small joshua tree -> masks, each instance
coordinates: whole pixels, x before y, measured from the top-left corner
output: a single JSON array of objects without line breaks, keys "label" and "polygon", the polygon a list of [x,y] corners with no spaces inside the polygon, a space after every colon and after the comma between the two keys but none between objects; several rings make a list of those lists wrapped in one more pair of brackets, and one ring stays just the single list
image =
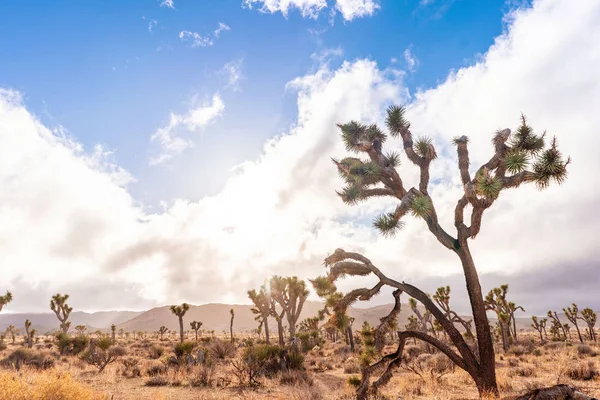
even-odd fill
[{"label": "small joshua tree", "polygon": [[270,338],[269,331],[268,318],[271,313],[271,299],[264,285],[257,291],[253,289],[247,292],[250,299],[254,304],[254,307],[251,308],[251,312],[256,315],[255,319],[264,327],[266,343],[270,345]]},{"label": "small joshua tree", "polygon": [[233,331],[233,324],[235,315],[233,307],[231,310],[230,308],[230,317],[231,315],[230,322],[230,338],[232,343],[234,342]]},{"label": "small joshua tree", "polygon": [[7,291],[5,295],[1,296],[0,297],[0,312],[2,311],[3,307],[12,301],[13,299],[12,293],[9,291]]},{"label": "small joshua tree", "polygon": [[182,304],[177,306],[175,305],[170,306],[170,309],[172,313],[178,317],[180,330],[180,342],[184,342],[184,329],[183,318],[186,313],[189,309],[190,308],[189,304],[185,303]]},{"label": "small joshua tree", "polygon": [[55,313],[60,323],[60,329],[63,333],[67,333],[71,324],[68,320],[69,316],[73,309],[67,303],[69,296],[68,294],[63,295],[59,294],[55,294],[52,298],[50,302],[50,306],[51,310]]},{"label": "small joshua tree", "polygon": [[169,331],[166,326],[165,327],[164,325],[159,328],[158,329],[158,333],[160,336],[160,340],[163,340],[163,335]]},{"label": "small joshua tree", "polygon": [[98,339],[91,339],[87,350],[81,355],[81,359],[97,368],[99,373],[103,371],[107,365],[113,363],[126,354],[126,349],[120,346],[115,346],[113,341],[109,337],[105,336]]},{"label": "small joshua tree", "polygon": [[[324,261],[329,270],[327,277],[332,284],[339,278],[347,275],[356,276],[374,275],[380,280],[374,287],[351,290],[346,296],[347,303],[357,300],[367,301],[380,292],[382,286],[391,286],[404,292],[421,302],[443,326],[455,349],[420,331],[407,331],[399,333],[399,347],[396,352],[385,357],[368,367],[357,393],[358,400],[364,399],[390,380],[393,372],[401,362],[404,345],[407,338],[416,338],[427,342],[441,351],[471,376],[481,395],[487,394],[498,395],[495,367],[494,348],[478,274],[469,246],[469,240],[474,239],[480,231],[484,212],[494,204],[504,190],[515,188],[528,183],[535,183],[539,189],[544,189],[553,182],[562,183],[566,178],[569,160],[564,161],[554,139],[549,147],[545,147],[545,135],[536,135],[523,116],[520,126],[513,135],[508,128],[495,133],[492,140],[494,151],[492,157],[471,175],[467,136],[456,137],[453,141],[457,148],[458,164],[463,192],[454,211],[455,233],[447,231],[441,225],[432,199],[429,193],[430,166],[437,156],[433,141],[427,137],[414,140],[403,107],[392,106],[388,109],[386,123],[391,136],[401,139],[407,159],[418,168],[420,173],[418,186],[408,189],[397,170],[401,155],[396,152],[383,153],[383,146],[388,136],[376,125],[366,125],[353,121],[339,126],[347,150],[364,155],[369,158],[348,157],[334,162],[346,185],[338,194],[346,204],[353,205],[373,197],[392,197],[398,202],[394,210],[377,218],[374,224],[384,235],[394,235],[402,226],[401,219],[411,214],[425,222],[429,230],[441,245],[455,254],[462,264],[475,327],[477,356],[441,309],[422,291],[412,285],[389,278],[364,255],[338,249]],[[371,384],[369,377],[373,372],[384,369],[383,375]],[[470,224],[466,222],[465,211],[470,211]]]},{"label": "small joshua tree", "polygon": [[547,318],[538,319],[536,316],[532,316],[532,322],[531,326],[536,330],[539,332],[541,342],[543,343],[544,341],[544,336],[541,334],[544,333],[545,335],[545,328],[547,320]]},{"label": "small joshua tree", "polygon": [[[196,321],[192,321],[190,324],[190,325],[192,329],[195,333],[195,340],[198,341],[198,332],[201,327],[203,324],[202,322]],[[162,341],[162,338],[161,339]]]},{"label": "small joshua tree", "polygon": [[486,310],[491,310],[495,312],[498,318],[503,347],[505,352],[508,350],[511,334],[514,339],[516,339],[516,324],[514,324],[514,332],[511,333],[511,324],[514,320],[514,314],[516,310],[520,310],[524,311],[523,307],[514,305],[515,303],[507,301],[506,297],[509,285],[505,284],[497,288],[492,289],[487,295],[485,299],[485,304]]},{"label": "small joshua tree", "polygon": [[433,331],[432,315],[427,309],[422,315],[417,306],[417,300],[411,297],[409,300],[409,305],[411,309],[415,315],[417,319],[417,325],[416,329],[426,333],[431,330]]},{"label": "small joshua tree", "polygon": [[28,348],[32,348],[33,344],[34,335],[35,335],[37,331],[35,329],[31,329],[31,323],[32,322],[27,319],[25,322],[26,342]]},{"label": "small joshua tree", "polygon": [[597,320],[597,316],[595,312],[590,308],[586,308],[582,310],[582,317],[579,317],[587,324],[588,328],[588,332],[590,337],[590,340],[597,341],[596,336],[594,329]]},{"label": "small joshua tree", "polygon": [[111,338],[113,343],[116,343],[116,326],[117,325],[113,324],[111,326]]},{"label": "small joshua tree", "polygon": [[76,325],[75,328],[76,333],[77,331],[78,336],[82,336],[84,335],[87,328],[85,325]]},{"label": "small joshua tree", "polygon": [[[547,314],[548,318],[550,318],[552,324],[550,330],[551,333],[555,339],[559,339],[568,340],[568,334],[564,324],[560,320],[557,313],[549,310]],[[561,334],[562,331],[562,336]]]},{"label": "small joshua tree", "polygon": [[[433,299],[436,303],[442,310],[444,313],[445,317],[455,324],[458,323],[462,325],[465,330],[465,336],[470,339],[474,338],[471,327],[472,320],[466,320],[459,316],[456,312],[451,309],[449,303],[451,290],[449,285],[445,287],[439,287],[433,296]],[[434,331],[438,331],[443,330],[438,322],[436,326],[435,322],[438,320],[434,320]]]},{"label": "small joshua tree", "polygon": [[10,334],[12,343],[13,344],[15,343],[16,335],[16,330],[15,326],[11,324],[11,325],[8,326],[6,330],[6,334]]},{"label": "small joshua tree", "polygon": [[564,312],[567,319],[575,326],[580,342],[583,343],[583,339],[579,328],[577,320],[581,318],[578,316],[579,312],[578,307],[574,302],[571,307],[563,308],[563,312]]},{"label": "small joshua tree", "polygon": [[271,296],[285,312],[288,324],[290,339],[295,338],[296,326],[305,302],[310,292],[307,290],[305,282],[297,278],[296,276],[283,278],[275,275],[270,281]]}]

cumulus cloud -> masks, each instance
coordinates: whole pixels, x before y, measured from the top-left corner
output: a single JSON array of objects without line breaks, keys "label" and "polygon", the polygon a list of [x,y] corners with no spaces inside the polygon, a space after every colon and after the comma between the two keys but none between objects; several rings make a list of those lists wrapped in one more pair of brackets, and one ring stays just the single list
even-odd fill
[{"label": "cumulus cloud", "polygon": [[164,0],[160,2],[160,7],[165,7],[173,9],[175,9],[174,2],[174,0]]},{"label": "cumulus cloud", "polygon": [[225,106],[219,94],[215,94],[210,102],[197,107],[193,107],[184,114],[171,113],[169,119],[169,123],[165,126],[157,130],[151,137],[151,142],[158,142],[161,148],[161,152],[158,156],[151,158],[150,165],[162,164],[170,160],[181,153],[185,150],[193,146],[193,141],[189,139],[185,139],[180,136],[181,131],[195,132],[217,120],[224,112]]},{"label": "cumulus cloud", "polygon": [[[594,211],[600,197],[591,177],[600,167],[596,151],[600,146],[599,127],[600,89],[596,71],[600,68],[600,4],[554,0],[545,0],[516,12],[507,32],[498,38],[479,63],[451,74],[440,86],[415,94],[410,101],[402,80],[368,60],[345,62],[336,71],[326,66],[290,82],[287,89],[298,91],[298,121],[290,131],[267,142],[259,159],[241,164],[220,193],[196,200],[173,200],[164,212],[144,214],[111,169],[94,162],[78,143],[42,126],[24,107],[17,93],[4,91],[0,96],[0,181],[4,189],[0,194],[0,271],[10,290],[14,282],[47,282],[53,289],[102,276],[131,284],[136,290],[130,301],[187,302],[245,301],[245,289],[257,286],[271,274],[313,277],[323,272],[322,259],[337,247],[363,252],[391,277],[432,287],[449,282],[460,292],[461,268],[456,258],[439,245],[419,220],[411,220],[398,236],[389,240],[375,233],[370,225],[373,215],[392,209],[394,202],[383,199],[348,208],[334,194],[342,185],[329,159],[346,154],[334,123],[355,119],[367,122],[382,122],[384,108],[391,103],[407,103],[414,134],[432,136],[440,157],[433,163],[431,192],[442,224],[452,233],[452,215],[460,190],[455,151],[449,143],[452,136],[470,135],[471,163],[475,169],[491,155],[490,137],[497,128],[517,127],[520,112],[526,113],[533,127],[558,136],[561,149],[574,158],[566,184],[540,192],[530,185],[502,194],[494,207],[485,214],[482,231],[471,245],[485,290],[507,281],[512,292],[528,310],[543,310],[559,288],[559,299],[579,302],[581,306],[599,307],[596,299],[589,295],[591,281],[598,282],[593,268],[600,254],[596,241],[600,218]],[[408,185],[417,181],[417,172],[406,162],[399,169]],[[341,290],[356,286],[356,280],[343,281]],[[402,148],[396,140],[387,141],[387,148]],[[375,301],[389,303],[389,298],[381,297]],[[188,112],[173,120],[190,118]]]},{"label": "cumulus cloud", "polygon": [[376,0],[335,0],[328,4],[327,0],[244,0],[243,5],[251,9],[256,5],[259,11],[265,13],[274,13],[279,12],[287,18],[290,11],[294,9],[298,10],[304,18],[308,18],[317,19],[322,11],[330,6],[333,8],[333,12],[338,11],[346,21],[351,21],[356,18],[360,18],[373,15],[380,6]]},{"label": "cumulus cloud", "polygon": [[[419,62],[416,56],[413,54],[412,49],[412,45],[411,44],[403,53],[403,54],[406,64],[407,71],[414,72],[418,66]],[[393,60],[392,63],[396,63]]]}]

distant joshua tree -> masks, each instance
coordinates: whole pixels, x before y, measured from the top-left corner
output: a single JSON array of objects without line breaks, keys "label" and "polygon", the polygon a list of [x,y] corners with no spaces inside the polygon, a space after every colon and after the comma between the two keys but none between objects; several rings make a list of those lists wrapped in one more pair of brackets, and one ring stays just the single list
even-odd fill
[{"label": "distant joshua tree", "polygon": [[427,309],[422,315],[417,306],[417,300],[411,297],[409,300],[409,305],[416,317],[416,329],[426,333],[430,330],[430,327],[433,331],[432,319],[432,315]]},{"label": "distant joshua tree", "polygon": [[116,343],[116,326],[117,325],[113,324],[111,326],[111,338],[113,343]]},{"label": "distant joshua tree", "polygon": [[577,320],[581,318],[578,316],[579,312],[578,307],[574,302],[571,307],[563,308],[563,312],[564,312],[567,319],[575,326],[580,342],[583,343],[583,339],[579,328]]},{"label": "distant joshua tree", "polygon": [[[508,290],[508,285],[504,284],[497,288],[492,289],[487,295],[484,302],[486,310],[491,310],[495,312],[498,318],[498,322],[500,327],[500,331],[504,352],[508,351],[511,337],[516,340],[516,326],[514,314],[517,310],[525,311],[523,307],[514,305],[515,303],[507,301],[506,297]],[[511,325],[513,325],[512,332],[511,329]]]},{"label": "distant joshua tree", "polygon": [[[550,318],[551,323],[550,332],[555,339],[559,339],[568,340],[568,332],[564,324],[560,320],[557,313],[549,310],[547,314],[548,318]],[[562,331],[562,336],[561,334]]]},{"label": "distant joshua tree", "polygon": [[189,304],[185,303],[182,303],[184,304],[178,306],[172,305],[170,308],[171,312],[178,317],[179,321],[180,331],[180,342],[184,342],[184,329],[183,318],[186,313],[189,309],[190,308]]},{"label": "distant joshua tree", "polygon": [[12,344],[15,344],[16,337],[16,332],[17,330],[14,325],[12,325],[12,324],[8,326],[6,330],[6,334],[10,334],[11,338]]},{"label": "distant joshua tree", "polygon": [[230,322],[230,337],[232,344],[234,341],[233,330],[234,316],[235,318],[234,308],[230,309],[230,317],[231,315]]},{"label": "distant joshua tree", "polygon": [[0,312],[2,311],[3,307],[9,303],[13,300],[13,296],[11,292],[9,291],[7,291],[5,295],[1,296],[0,297]]},{"label": "distant joshua tree", "polygon": [[163,335],[168,332],[168,328],[165,326],[161,326],[158,331],[160,338],[161,342],[163,339]]},{"label": "distant joshua tree", "polygon": [[[514,134],[508,129],[497,131],[492,140],[493,154],[487,162],[477,169],[471,169],[467,136],[456,137],[453,142],[457,149],[458,166],[461,183],[461,195],[453,212],[454,220],[451,231],[447,231],[442,225],[429,192],[430,165],[438,157],[432,139],[424,137],[414,140],[403,107],[391,106],[387,111],[386,122],[390,136],[400,139],[406,157],[419,171],[419,184],[413,187],[407,186],[398,172],[400,152],[383,152],[383,146],[388,137],[376,124],[367,125],[354,121],[339,125],[346,150],[365,157],[350,156],[334,162],[346,185],[338,193],[345,203],[352,205],[377,197],[394,198],[396,207],[377,218],[373,223],[384,235],[393,236],[403,225],[402,218],[412,215],[423,220],[429,230],[441,245],[455,254],[461,262],[474,322],[476,347],[467,344],[463,336],[443,312],[425,293],[414,286],[388,277],[364,255],[338,249],[325,260],[327,278],[333,286],[340,277],[375,275],[379,282],[371,288],[357,288],[347,293],[341,301],[348,303],[358,300],[368,301],[386,286],[398,289],[421,302],[434,316],[446,332],[454,348],[421,331],[405,331],[399,333],[399,350],[362,369],[363,376],[357,392],[357,400],[363,400],[389,382],[394,371],[401,362],[404,345],[409,338],[415,338],[428,343],[442,352],[473,379],[481,396],[485,394],[498,395],[495,366],[494,346],[477,269],[468,242],[475,238],[481,229],[483,215],[496,201],[504,190],[514,189],[534,182],[539,189],[547,188],[552,182],[561,183],[565,181],[570,159],[563,160],[555,139],[545,146],[545,134],[537,135],[522,116],[520,126]],[[372,383],[370,378],[376,372],[382,371],[380,377]]]},{"label": "distant joshua tree", "polygon": [[69,316],[73,309],[66,303],[69,297],[68,293],[64,295],[57,294],[52,297],[50,304],[51,311],[54,311],[60,323],[60,328],[62,332],[67,333],[70,327],[71,323],[72,322],[68,321]]},{"label": "distant joshua tree", "polygon": [[32,348],[33,344],[33,340],[35,335],[37,331],[35,329],[31,329],[31,323],[32,322],[27,319],[25,322],[26,342],[28,348]]},{"label": "distant joshua tree", "polygon": [[195,333],[195,340],[198,341],[198,332],[201,327],[203,324],[202,322],[196,321],[192,321],[190,324],[190,325],[192,329]]},{"label": "distant joshua tree", "polygon": [[268,318],[270,314],[271,306],[271,299],[264,285],[263,285],[258,292],[253,289],[247,292],[250,299],[254,304],[254,307],[251,308],[251,312],[256,315],[255,319],[259,322],[260,326],[264,326],[265,338],[267,344],[270,344],[270,339],[268,322]]},{"label": "distant joshua tree", "polygon": [[541,342],[544,342],[544,337],[542,334],[546,335],[546,331],[545,329],[547,321],[547,318],[538,319],[536,316],[532,316],[532,322],[534,322],[530,325],[536,330],[539,332]]},{"label": "distant joshua tree", "polygon": [[273,276],[270,281],[271,296],[285,312],[288,324],[290,339],[295,338],[296,326],[303,308],[303,306],[310,292],[308,290],[304,281],[299,279],[295,276],[291,277],[285,277]]},{"label": "distant joshua tree", "polygon": [[590,340],[597,341],[596,334],[594,330],[594,326],[595,326],[597,320],[597,316],[595,312],[590,308],[586,308],[582,310],[582,316],[580,319],[584,320],[588,327],[588,331],[590,339]]},{"label": "distant joshua tree", "polygon": [[87,328],[85,325],[76,325],[75,328],[75,330],[79,336],[83,336],[84,335]]},{"label": "distant joshua tree", "polygon": [[[450,286],[444,287],[439,287],[433,296],[433,299],[442,310],[446,318],[452,322],[461,324],[465,330],[465,336],[470,339],[473,339],[474,337],[471,326],[472,324],[472,320],[466,320],[459,316],[455,311],[451,310],[449,303],[450,299],[450,295],[451,291]],[[434,331],[438,331],[442,330],[439,321],[436,325],[437,319],[434,322]]]}]

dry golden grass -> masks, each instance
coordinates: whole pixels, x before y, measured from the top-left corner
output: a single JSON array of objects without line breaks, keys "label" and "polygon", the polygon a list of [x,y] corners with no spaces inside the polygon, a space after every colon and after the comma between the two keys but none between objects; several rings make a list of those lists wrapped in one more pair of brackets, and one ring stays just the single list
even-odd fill
[{"label": "dry golden grass", "polygon": [[[134,341],[125,339],[118,341],[128,349],[128,356],[141,374],[133,373],[131,367],[124,376],[125,366],[118,362],[109,366],[101,373],[75,357],[64,357],[49,349],[43,350],[55,359],[55,367],[48,371],[22,370],[18,373],[7,369],[0,369],[0,399],[42,399],[46,400],[71,399],[111,399],[115,400],[166,399],[186,400],[190,399],[245,399],[340,400],[353,398],[354,389],[347,383],[348,377],[361,375],[355,367],[357,354],[349,353],[345,345],[328,343],[321,349],[309,352],[305,358],[306,373],[294,373],[261,380],[261,385],[254,388],[240,387],[232,369],[230,359],[214,361],[212,370],[202,366],[176,369],[172,368],[160,375],[165,386],[146,386],[150,378],[147,371],[173,354],[174,339],[163,340],[151,339]],[[600,371],[600,345],[587,342],[588,349],[575,344],[550,343],[544,346],[527,344],[524,339],[525,345],[514,349],[508,354],[497,351],[497,380],[502,395],[507,398],[536,388],[562,383],[571,385],[592,396],[600,397],[600,379],[593,371]],[[382,398],[412,400],[436,400],[477,399],[478,395],[470,377],[457,367],[454,371],[442,376],[425,372],[420,376],[403,369],[398,370],[390,382],[381,392]],[[20,345],[11,345],[0,354],[3,359]],[[164,348],[164,355],[157,357],[156,347]],[[392,345],[385,350],[393,350]]]}]

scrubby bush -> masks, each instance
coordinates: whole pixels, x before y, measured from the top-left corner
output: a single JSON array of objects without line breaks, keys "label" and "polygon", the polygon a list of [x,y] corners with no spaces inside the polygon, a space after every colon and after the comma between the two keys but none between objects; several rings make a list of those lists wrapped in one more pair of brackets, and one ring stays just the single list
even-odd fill
[{"label": "scrubby bush", "polygon": [[164,348],[159,345],[153,344],[149,347],[148,352],[148,357],[152,359],[158,359],[163,356],[164,352]]},{"label": "scrubby bush", "polygon": [[30,400],[34,399],[45,400],[51,400],[55,399],[66,400],[104,400],[107,396],[96,392],[75,381],[69,374],[51,370],[33,374],[16,374],[5,371],[0,371],[0,399],[21,400]]},{"label": "scrubby bush", "polygon": [[279,383],[283,385],[298,385],[305,384],[309,386],[312,386],[314,382],[313,380],[306,371],[290,370],[292,371],[286,371],[282,372],[281,377],[280,375]]},{"label": "scrubby bush", "polygon": [[23,366],[27,366],[39,369],[48,369],[54,367],[54,360],[46,353],[25,348],[18,348],[2,361],[2,365],[19,370]]},{"label": "scrubby bush", "polygon": [[190,386],[195,387],[210,387],[214,386],[215,372],[215,368],[211,365],[203,365],[195,369],[190,380]]},{"label": "scrubby bush", "polygon": [[81,354],[81,359],[89,364],[95,366],[98,370],[98,372],[102,372],[106,366],[116,361],[127,353],[125,348],[120,346],[114,346],[110,337],[104,337],[97,340],[91,340],[87,350]]},{"label": "scrubby bush", "polygon": [[61,355],[76,355],[82,352],[88,347],[89,343],[89,337],[81,335],[73,337],[64,332],[60,332],[56,334],[56,338],[59,351]]},{"label": "scrubby bush", "polygon": [[194,344],[191,342],[183,341],[185,342],[180,342],[176,344],[174,350],[176,358],[180,361],[185,360],[186,356],[191,354],[193,350]]},{"label": "scrubby bush", "polygon": [[575,364],[571,366],[567,369],[566,373],[568,377],[574,380],[591,380],[600,375],[597,370],[593,361],[589,361],[587,362],[582,362]]},{"label": "scrubby bush", "polygon": [[224,341],[220,339],[216,339],[209,345],[208,349],[213,358],[218,360],[222,360],[236,356],[236,348],[234,344],[228,341]]},{"label": "scrubby bush", "polygon": [[161,375],[157,375],[149,378],[145,381],[144,385],[147,386],[155,387],[164,386],[168,386],[169,382],[167,378]]},{"label": "scrubby bush", "polygon": [[593,348],[588,345],[584,344],[580,344],[576,347],[577,351],[577,352],[580,356],[589,355],[593,357],[597,355],[597,353]]},{"label": "scrubby bush", "polygon": [[349,385],[355,387],[359,387],[361,383],[361,378],[357,376],[351,376],[349,377],[348,377],[347,381]]},{"label": "scrubby bush", "polygon": [[529,353],[528,348],[522,345],[516,345],[509,348],[508,353],[513,355],[519,357],[523,355]]}]

